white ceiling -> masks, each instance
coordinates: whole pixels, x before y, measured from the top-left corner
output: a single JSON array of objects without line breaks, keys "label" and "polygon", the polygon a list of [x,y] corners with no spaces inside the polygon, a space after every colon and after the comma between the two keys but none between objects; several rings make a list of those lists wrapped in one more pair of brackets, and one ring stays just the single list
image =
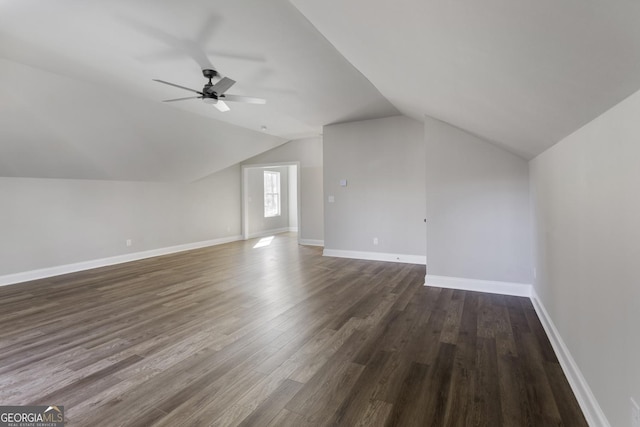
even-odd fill
[{"label": "white ceiling", "polygon": [[481,0],[436,1],[432,0],[291,0],[316,28],[404,114],[420,120],[427,114],[485,138],[526,158],[535,156],[640,88],[640,2],[636,0]]},{"label": "white ceiling", "polygon": [[284,139],[249,130],[169,107],[163,104],[120,94],[89,83],[50,73],[43,74],[39,69],[0,59],[0,176],[21,177],[149,181],[170,181],[191,182],[283,143]]},{"label": "white ceiling", "polygon": [[[326,124],[403,114],[420,120],[428,114],[489,140],[527,159],[536,155],[640,88],[640,2],[627,0],[511,1],[345,0],[0,0],[0,176],[137,180],[188,181],[202,177],[295,138],[318,135]],[[205,82],[200,69],[210,65],[238,82],[228,93],[267,98],[267,105],[230,104],[232,111],[223,113],[196,100],[164,104],[160,100],[187,96],[191,93],[151,81],[162,79],[199,90]]]},{"label": "white ceiling", "polygon": [[[0,0],[0,122],[0,176],[142,180],[194,180],[292,139],[318,135],[325,124],[400,114],[287,0],[193,0],[185,1],[163,0]],[[211,66],[237,82],[228,93],[266,98],[267,105],[228,103],[232,111],[222,113],[198,100],[161,104],[161,100],[191,96],[190,92],[151,81],[157,78],[200,90],[205,82],[200,69]],[[266,134],[259,130],[267,126]]]}]

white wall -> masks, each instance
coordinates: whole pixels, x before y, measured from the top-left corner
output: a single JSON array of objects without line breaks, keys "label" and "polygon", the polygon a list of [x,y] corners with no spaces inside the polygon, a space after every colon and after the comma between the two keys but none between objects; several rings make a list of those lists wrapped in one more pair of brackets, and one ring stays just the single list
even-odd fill
[{"label": "white wall", "polygon": [[[339,251],[351,252],[354,257],[367,257],[376,258],[380,254],[399,255],[400,260],[424,261],[425,250],[424,237],[425,196],[424,187],[425,176],[423,127],[420,122],[400,116],[325,126],[323,133],[324,150],[325,238],[325,250],[327,254],[335,254]],[[347,179],[347,186],[342,188],[339,184],[340,179]],[[328,196],[333,196],[336,202],[328,203]],[[375,237],[379,240],[377,246],[372,242]]]},{"label": "white wall", "polygon": [[298,225],[300,242],[322,244],[324,237],[323,212],[324,208],[323,203],[323,143],[322,138],[318,137],[290,141],[280,146],[245,161],[242,165],[270,164],[292,162],[298,162],[300,167],[299,176],[300,209],[299,216],[301,221]]},{"label": "white wall", "polygon": [[288,197],[289,201],[288,206],[289,222],[289,226],[292,231],[298,231],[298,182],[297,184],[298,176],[298,169],[297,165],[288,165],[288,179],[289,183],[288,188]]},{"label": "white wall", "polygon": [[[289,166],[281,166],[282,167],[250,168],[247,171],[247,180],[248,202],[247,206],[248,234],[248,238],[259,236],[269,232],[279,232],[290,228],[289,213]],[[281,215],[272,217],[264,218],[264,171],[272,171],[280,173],[281,200]]]},{"label": "white wall", "polygon": [[[0,178],[0,276],[22,272],[178,245],[240,235],[240,169],[237,165],[190,184],[19,178]],[[126,238],[134,242],[130,248],[125,245]]]},{"label": "white wall", "polygon": [[531,229],[529,201],[528,165],[526,161],[483,140],[452,126],[425,116],[424,131],[424,141],[426,148],[427,268],[428,276],[438,276],[477,280],[504,282],[514,284],[532,284],[531,246]]},{"label": "white wall", "polygon": [[530,162],[537,277],[534,286],[535,291],[612,426],[630,426],[630,396],[640,403],[640,285],[637,267],[640,255],[640,91],[597,118]]}]

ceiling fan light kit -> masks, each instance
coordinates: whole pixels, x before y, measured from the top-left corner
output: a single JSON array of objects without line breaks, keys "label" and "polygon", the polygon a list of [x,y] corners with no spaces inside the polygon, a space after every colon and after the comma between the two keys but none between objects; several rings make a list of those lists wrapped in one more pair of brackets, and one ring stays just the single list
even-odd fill
[{"label": "ceiling fan light kit", "polygon": [[158,79],[153,79],[154,81],[176,87],[193,92],[200,96],[173,99],[162,101],[165,102],[172,102],[190,99],[202,99],[204,103],[211,104],[215,106],[221,112],[229,111],[230,109],[223,100],[235,102],[241,102],[255,104],[265,104],[266,100],[258,98],[234,95],[224,93],[231,88],[236,82],[228,77],[222,77],[217,83],[213,84],[212,79],[215,77],[219,77],[219,73],[213,69],[202,69],[203,75],[208,81],[200,91]]}]

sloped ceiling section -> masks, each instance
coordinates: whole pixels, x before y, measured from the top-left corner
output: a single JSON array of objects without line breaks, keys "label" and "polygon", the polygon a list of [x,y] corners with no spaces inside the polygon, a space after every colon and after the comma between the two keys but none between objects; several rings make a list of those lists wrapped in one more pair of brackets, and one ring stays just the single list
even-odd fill
[{"label": "sloped ceiling section", "polygon": [[94,85],[5,60],[0,60],[0,176],[145,181],[177,181],[190,182],[281,144],[287,140],[174,109],[166,105],[113,92]]},{"label": "sloped ceiling section", "polygon": [[[188,181],[197,179],[295,138],[319,135],[324,124],[397,115],[399,111],[314,28],[287,0],[193,0],[182,2],[171,0],[56,0],[0,1],[0,176],[128,180]],[[198,100],[162,104],[161,100],[190,96],[189,92],[151,81],[157,78],[200,90],[205,82],[200,69],[212,66],[238,83],[228,93],[266,98],[267,105],[229,103],[231,111],[222,113]]]},{"label": "sloped ceiling section", "polygon": [[404,114],[419,120],[428,115],[447,122],[491,141],[525,158],[533,157],[636,91],[640,88],[640,2],[623,0],[599,1],[568,0],[559,2],[552,0],[521,1],[503,0],[475,1],[389,0],[290,0],[316,28]]}]

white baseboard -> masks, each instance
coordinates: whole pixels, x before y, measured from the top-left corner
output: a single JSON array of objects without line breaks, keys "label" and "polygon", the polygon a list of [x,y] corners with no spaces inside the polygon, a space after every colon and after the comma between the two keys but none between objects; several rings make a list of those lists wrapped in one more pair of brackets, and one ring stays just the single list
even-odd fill
[{"label": "white baseboard", "polygon": [[501,294],[518,296],[529,297],[551,343],[563,371],[566,375],[571,388],[584,414],[589,426],[611,427],[596,399],[545,308],[532,286],[527,284],[480,280],[441,276],[425,275],[425,286],[431,286]]},{"label": "white baseboard", "polygon": [[289,227],[288,230],[290,232],[297,232],[299,231],[298,227]]},{"label": "white baseboard", "polygon": [[274,229],[262,231],[254,233],[252,233],[248,235],[248,239],[258,238],[263,237],[271,236],[277,234],[286,232],[290,232],[292,230],[288,227],[284,227],[282,228]]},{"label": "white baseboard", "polygon": [[532,288],[531,300],[537,314],[550,341],[562,368],[567,378],[571,388],[577,399],[589,426],[611,427],[606,417],[581,372],[549,315],[539,298],[536,292]]},{"label": "white baseboard", "polygon": [[517,296],[530,297],[532,288],[531,284],[481,280],[454,277],[430,275],[428,273],[425,277],[425,286],[431,286],[445,288],[482,292],[499,294]]},{"label": "white baseboard", "polygon": [[300,245],[313,246],[324,246],[324,242],[323,240],[305,239],[300,239],[299,242]]},{"label": "white baseboard", "polygon": [[238,235],[198,242],[185,244],[162,248],[126,254],[105,258],[86,261],[40,269],[0,276],[0,286],[15,284],[28,281],[46,278],[70,273],[143,259],[211,246],[242,240],[242,237]]},{"label": "white baseboard", "polygon": [[387,253],[367,252],[343,250],[327,249],[325,248],[323,252],[323,256],[345,258],[380,261],[394,262],[398,263],[421,264],[426,265],[426,256]]}]

